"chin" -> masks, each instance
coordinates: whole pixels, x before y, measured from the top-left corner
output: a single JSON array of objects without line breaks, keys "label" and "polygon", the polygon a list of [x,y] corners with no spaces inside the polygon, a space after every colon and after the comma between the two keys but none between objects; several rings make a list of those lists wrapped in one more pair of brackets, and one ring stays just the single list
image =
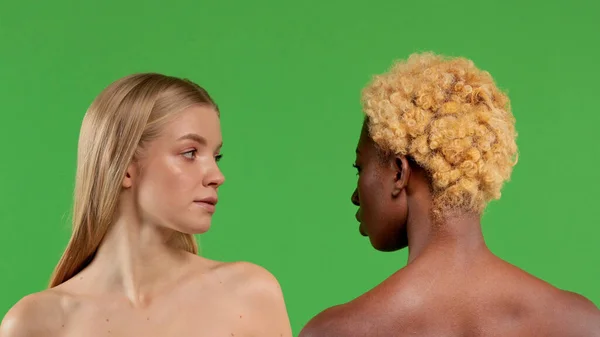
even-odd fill
[{"label": "chin", "polygon": [[[381,238],[375,237],[369,237],[372,246],[377,250],[383,252],[392,252],[401,250],[409,246],[404,236],[385,236]],[[395,239],[389,239],[393,237]]]},{"label": "chin", "polygon": [[190,227],[188,227],[184,230],[181,231],[184,232],[184,233],[194,235],[199,234],[203,234],[209,231],[209,230],[211,226],[210,224],[205,224],[207,225],[197,225]]},{"label": "chin", "polygon": [[402,250],[408,246],[403,246],[397,247],[399,246],[394,246],[392,247],[387,247],[382,249],[378,249],[378,251],[383,252],[393,252]]},{"label": "chin", "polygon": [[389,244],[378,244],[371,242],[372,246],[378,251],[383,252],[392,252],[400,250],[404,248],[406,248],[406,246],[401,246]]},{"label": "chin", "polygon": [[197,221],[186,221],[185,223],[181,223],[177,226],[174,229],[185,234],[195,235],[196,234],[202,234],[206,232],[210,229],[211,225],[210,219],[202,219],[201,221],[195,220]]}]

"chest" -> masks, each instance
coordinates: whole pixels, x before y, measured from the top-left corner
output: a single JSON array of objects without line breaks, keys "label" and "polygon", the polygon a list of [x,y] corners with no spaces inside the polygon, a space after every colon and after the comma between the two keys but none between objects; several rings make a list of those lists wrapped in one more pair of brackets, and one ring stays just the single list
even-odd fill
[{"label": "chest", "polygon": [[140,336],[149,337],[164,337],[177,336],[198,337],[229,336],[250,337],[252,336],[246,328],[231,319],[213,316],[199,319],[189,320],[181,320],[167,321],[162,323],[149,321],[143,322],[142,320],[123,322],[106,322],[106,324],[90,324],[80,323],[76,325],[72,325],[64,329],[64,333],[57,335],[63,337],[78,337],[82,336],[93,337],[109,336],[114,337],[136,337]]},{"label": "chest", "polygon": [[149,337],[186,336],[192,337],[233,336],[251,336],[249,321],[243,307],[225,296],[205,296],[200,299],[194,296],[186,298],[171,298],[171,300],[153,304],[144,309],[135,308],[117,301],[112,302],[108,301],[91,305],[81,305],[67,314],[59,329],[61,337],[99,337],[103,336],[120,337],[136,337],[140,336]]}]

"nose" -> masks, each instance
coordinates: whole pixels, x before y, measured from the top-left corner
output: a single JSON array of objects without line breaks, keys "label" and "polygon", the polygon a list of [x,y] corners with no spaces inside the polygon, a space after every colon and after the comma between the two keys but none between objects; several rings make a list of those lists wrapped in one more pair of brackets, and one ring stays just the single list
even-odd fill
[{"label": "nose", "polygon": [[205,186],[209,186],[217,188],[222,185],[225,181],[225,177],[221,171],[218,167],[216,167],[210,171],[207,175],[205,181]]},{"label": "nose", "polygon": [[351,202],[356,206],[360,206],[358,193],[357,190],[358,189],[355,189],[351,197]]}]

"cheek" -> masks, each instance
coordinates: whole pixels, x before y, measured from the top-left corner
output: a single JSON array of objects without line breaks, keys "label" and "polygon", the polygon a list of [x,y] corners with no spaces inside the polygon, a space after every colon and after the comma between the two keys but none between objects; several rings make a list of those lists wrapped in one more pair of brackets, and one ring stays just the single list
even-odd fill
[{"label": "cheek", "polygon": [[185,163],[181,163],[165,160],[166,161],[156,163],[148,167],[140,183],[140,201],[148,208],[163,209],[167,208],[174,209],[179,209],[187,206],[193,202],[193,190],[195,186],[194,175],[189,168],[185,168]]},{"label": "cheek", "polygon": [[173,193],[186,193],[193,190],[198,180],[198,172],[195,170],[193,165],[182,161],[173,160],[166,163],[164,167],[164,170],[161,181],[164,185],[165,189]]},{"label": "cheek", "polygon": [[391,192],[384,185],[380,176],[372,174],[363,176],[359,179],[358,188],[360,203],[361,220],[368,229],[369,234],[378,237],[386,234],[390,223],[394,223],[395,213],[395,206],[392,201]]},{"label": "cheek", "polygon": [[[358,191],[361,211],[363,215],[369,218],[378,213],[380,207],[381,191],[381,187],[379,181],[372,175],[363,175],[359,178],[358,187]],[[372,220],[370,219],[364,219],[367,220]]]}]

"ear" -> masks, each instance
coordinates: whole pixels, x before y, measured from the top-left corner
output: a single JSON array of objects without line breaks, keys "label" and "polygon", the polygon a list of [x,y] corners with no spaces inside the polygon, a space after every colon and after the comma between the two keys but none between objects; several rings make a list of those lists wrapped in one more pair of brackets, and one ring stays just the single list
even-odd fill
[{"label": "ear", "polygon": [[133,180],[136,175],[137,171],[137,169],[134,163],[131,163],[127,168],[125,175],[123,178],[122,185],[123,188],[131,188],[133,184]]},{"label": "ear", "polygon": [[393,158],[393,167],[395,174],[394,181],[394,185],[392,193],[395,198],[407,187],[411,172],[411,168],[409,162],[405,156],[397,156]]}]

